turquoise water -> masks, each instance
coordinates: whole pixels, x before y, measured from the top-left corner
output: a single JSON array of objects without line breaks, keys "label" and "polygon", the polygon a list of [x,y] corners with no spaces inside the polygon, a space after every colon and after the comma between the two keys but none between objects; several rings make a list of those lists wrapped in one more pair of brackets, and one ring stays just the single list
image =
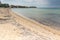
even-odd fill
[{"label": "turquoise water", "polygon": [[59,28],[60,30],[60,9],[44,9],[32,8],[15,8],[11,9],[15,12],[17,12],[17,14],[19,14],[20,16],[20,14],[34,20],[38,22],[43,24],[44,25],[51,26],[52,27],[53,26],[55,28]]}]

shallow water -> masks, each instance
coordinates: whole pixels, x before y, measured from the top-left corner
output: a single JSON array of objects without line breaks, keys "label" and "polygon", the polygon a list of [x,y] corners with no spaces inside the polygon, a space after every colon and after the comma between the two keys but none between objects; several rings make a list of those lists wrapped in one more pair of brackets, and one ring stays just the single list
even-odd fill
[{"label": "shallow water", "polygon": [[14,8],[12,9],[15,13],[16,11],[18,15],[19,14],[20,16],[20,14],[34,20],[39,22],[40,23],[44,24],[42,25],[52,26],[50,27],[54,26],[52,27],[60,30],[60,9],[44,9],[32,8]]}]

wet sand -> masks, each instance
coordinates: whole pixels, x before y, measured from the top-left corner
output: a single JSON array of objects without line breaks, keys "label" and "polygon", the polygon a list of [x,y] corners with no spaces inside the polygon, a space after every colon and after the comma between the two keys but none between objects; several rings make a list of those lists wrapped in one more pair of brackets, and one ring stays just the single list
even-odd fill
[{"label": "wet sand", "polygon": [[26,17],[35,21],[39,22],[39,23],[50,27],[55,29],[60,30],[60,11],[59,13],[60,10],[58,9],[43,9],[31,8],[12,8],[11,10],[15,12],[17,12],[15,13],[21,16],[22,15],[24,17]]},{"label": "wet sand", "polygon": [[1,14],[0,19],[0,40],[29,40],[27,39],[32,40],[60,40],[60,30],[57,30],[49,27],[45,25],[39,23],[33,20],[29,19],[26,18],[18,15],[12,11],[11,12],[10,8],[0,8],[0,16]]}]

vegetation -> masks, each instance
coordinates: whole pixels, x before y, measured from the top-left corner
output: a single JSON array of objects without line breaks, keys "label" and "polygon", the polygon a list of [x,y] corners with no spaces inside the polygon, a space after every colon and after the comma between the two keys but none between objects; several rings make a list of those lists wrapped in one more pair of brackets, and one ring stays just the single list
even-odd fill
[{"label": "vegetation", "polygon": [[37,8],[34,6],[29,6],[31,7],[25,6],[19,6],[11,5],[11,8]]},{"label": "vegetation", "polygon": [[37,8],[34,6],[29,6],[31,7],[26,6],[22,6],[18,5],[19,6],[16,5],[15,7],[15,5],[3,4],[0,2],[0,7],[2,7],[9,8],[7,7],[16,8]]},{"label": "vegetation", "polygon": [[9,7],[9,4],[0,4],[0,7],[5,7],[5,8]]},{"label": "vegetation", "polygon": [[26,6],[19,6],[11,5],[11,8],[29,8]]}]

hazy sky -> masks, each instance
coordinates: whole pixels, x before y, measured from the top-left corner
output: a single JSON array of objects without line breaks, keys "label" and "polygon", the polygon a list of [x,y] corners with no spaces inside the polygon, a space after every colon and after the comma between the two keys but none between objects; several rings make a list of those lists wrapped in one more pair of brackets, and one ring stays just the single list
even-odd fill
[{"label": "hazy sky", "polygon": [[23,5],[32,6],[45,7],[60,7],[60,0],[0,0],[1,1],[4,3],[7,3],[17,5]]}]

